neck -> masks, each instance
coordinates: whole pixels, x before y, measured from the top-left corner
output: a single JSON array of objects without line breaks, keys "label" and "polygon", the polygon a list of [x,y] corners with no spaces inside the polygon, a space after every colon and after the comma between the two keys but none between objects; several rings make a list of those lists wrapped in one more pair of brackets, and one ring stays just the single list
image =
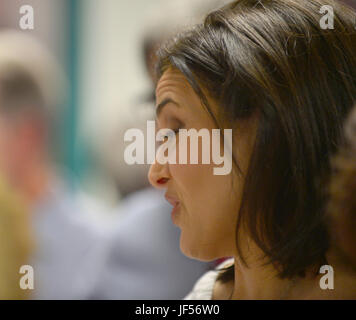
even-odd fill
[{"label": "neck", "polygon": [[[246,260],[248,267],[242,263],[240,258],[236,255],[234,267],[235,275],[234,283],[230,285],[231,299],[262,299],[271,300],[298,299],[304,296],[304,293],[309,290],[319,288],[319,283],[318,278],[313,267],[307,270],[305,277],[296,276],[292,278],[285,278],[281,279],[278,275],[278,270],[271,264],[267,264],[267,259],[261,259],[262,254],[261,250],[255,247],[250,252],[248,259]],[[252,248],[253,244],[250,244],[250,248]]]},{"label": "neck", "polygon": [[294,285],[294,281],[286,279],[282,279],[278,278],[276,270],[271,266],[253,266],[249,263],[249,268],[243,265],[239,259],[235,257],[235,279],[233,287],[231,291],[232,292],[231,299],[284,299],[288,296],[291,286]]},{"label": "neck", "polygon": [[310,267],[306,272],[305,277],[295,277],[291,279],[282,279],[278,277],[278,272],[271,264],[267,265],[263,265],[265,261],[259,261],[256,259],[247,261],[249,267],[246,267],[236,255],[234,266],[235,276],[234,281],[227,284],[224,290],[227,294],[222,299],[263,299],[267,300],[296,299],[355,299],[356,270],[340,256],[339,252],[335,248],[331,247],[327,253],[326,257],[329,265],[332,266],[335,276],[334,290],[321,290],[319,280],[325,274],[318,274],[320,266]]}]

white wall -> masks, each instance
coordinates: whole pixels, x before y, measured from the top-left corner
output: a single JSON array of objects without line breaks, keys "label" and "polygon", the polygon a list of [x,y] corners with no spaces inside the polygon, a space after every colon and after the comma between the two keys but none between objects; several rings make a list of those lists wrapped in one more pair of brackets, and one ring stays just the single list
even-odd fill
[{"label": "white wall", "polygon": [[84,0],[85,5],[82,12],[82,31],[80,40],[83,44],[80,65],[80,99],[82,125],[86,135],[99,125],[105,125],[115,117],[124,117],[129,107],[137,96],[144,93],[150,86],[143,66],[140,43],[142,34],[147,16],[152,7],[163,0]]}]

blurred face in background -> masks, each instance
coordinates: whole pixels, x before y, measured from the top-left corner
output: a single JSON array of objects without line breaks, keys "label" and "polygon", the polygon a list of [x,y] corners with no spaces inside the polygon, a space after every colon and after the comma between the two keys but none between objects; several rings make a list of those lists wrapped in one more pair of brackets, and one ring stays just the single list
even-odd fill
[{"label": "blurred face in background", "polygon": [[52,121],[57,115],[53,114],[54,107],[61,103],[66,94],[66,84],[65,77],[59,64],[46,47],[33,36],[21,31],[6,29],[0,31],[0,169],[11,184],[27,198],[31,201],[35,201],[45,188],[45,177],[51,174],[48,150],[48,138],[49,130],[54,125]]},{"label": "blurred face in background", "polygon": [[43,159],[44,141],[44,125],[41,120],[29,111],[10,114],[4,112],[0,112],[0,169],[1,173],[14,188],[22,192],[29,192],[29,190],[23,190],[25,184],[29,183],[28,179],[32,179],[31,183],[36,184],[36,178],[41,179],[41,175],[38,169],[42,164]]},{"label": "blurred face in background", "polygon": [[[201,260],[212,260],[220,257],[233,255],[235,251],[235,228],[243,185],[242,177],[235,177],[234,171],[227,175],[213,175],[213,168],[217,166],[212,161],[208,164],[201,164],[201,160],[196,164],[174,164],[166,164],[162,165],[157,162],[152,165],[149,174],[150,183],[155,187],[166,189],[166,198],[175,207],[172,219],[181,230],[181,236],[180,243],[182,252],[186,255]],[[163,107],[157,117],[157,130],[167,128],[176,131],[180,129],[194,129],[198,131],[203,128],[209,129],[211,138],[211,130],[216,128],[211,116],[206,112],[199,98],[183,75],[174,69],[168,69],[159,80],[156,91],[157,106],[166,99],[171,99],[175,103],[169,102]],[[247,169],[249,156],[253,138],[250,130],[239,130],[239,134],[233,133],[238,145],[237,158],[240,166],[243,171]],[[176,134],[176,141],[177,160],[179,156],[179,141],[178,134]],[[199,142],[198,155],[200,160],[202,154],[202,146]],[[187,152],[189,160],[190,137],[187,138]],[[210,105],[214,105],[214,101],[209,101]]]}]

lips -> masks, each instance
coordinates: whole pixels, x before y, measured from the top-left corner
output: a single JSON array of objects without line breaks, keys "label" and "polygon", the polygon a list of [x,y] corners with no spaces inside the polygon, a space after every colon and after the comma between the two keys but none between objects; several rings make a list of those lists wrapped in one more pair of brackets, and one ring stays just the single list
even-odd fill
[{"label": "lips", "polygon": [[172,222],[178,226],[178,217],[180,209],[180,202],[176,197],[166,194],[165,195],[166,200],[173,206],[173,208],[171,214]]},{"label": "lips", "polygon": [[180,203],[178,199],[173,196],[166,194],[165,195],[165,199],[174,207],[175,207]]}]

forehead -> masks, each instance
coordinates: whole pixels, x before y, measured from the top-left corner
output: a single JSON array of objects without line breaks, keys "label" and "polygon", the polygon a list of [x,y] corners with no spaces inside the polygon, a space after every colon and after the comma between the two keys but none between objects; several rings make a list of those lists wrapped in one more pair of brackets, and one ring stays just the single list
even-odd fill
[{"label": "forehead", "polygon": [[[156,87],[156,101],[158,105],[167,98],[172,99],[191,113],[203,119],[208,119],[209,122],[216,118],[219,107],[217,102],[212,98],[204,87],[200,87],[205,98],[209,105],[209,107],[205,106],[199,96],[194,90],[182,72],[175,68],[171,67],[165,71],[159,80]],[[185,107],[189,106],[189,108]]]},{"label": "forehead", "polygon": [[170,68],[165,71],[160,79],[157,84],[156,89],[156,94],[157,100],[161,96],[168,92],[179,94],[190,95],[195,95],[194,91],[185,77],[178,69]]}]

